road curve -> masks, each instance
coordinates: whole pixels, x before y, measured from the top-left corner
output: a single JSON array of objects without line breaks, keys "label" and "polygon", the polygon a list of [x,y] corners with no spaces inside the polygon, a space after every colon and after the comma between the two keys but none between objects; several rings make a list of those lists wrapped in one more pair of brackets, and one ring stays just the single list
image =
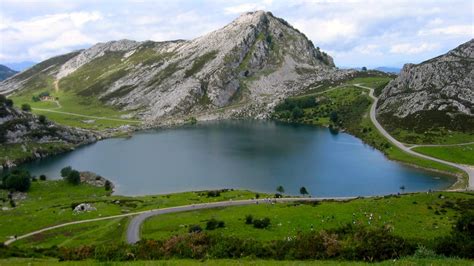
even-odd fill
[{"label": "road curve", "polygon": [[[110,216],[90,219],[70,222],[48,227],[38,230],[7,240],[3,244],[7,246],[19,240],[35,235],[48,231],[72,225],[86,223],[122,218],[136,216],[130,224],[127,230],[127,242],[129,242],[129,236],[132,229],[137,226],[136,231],[138,235],[139,227],[144,220],[149,217],[160,214],[180,212],[201,209],[215,208],[220,207],[233,206],[246,205],[260,203],[282,202],[301,201],[311,201],[334,200],[343,201],[358,198],[356,197],[333,197],[331,198],[291,198],[271,199],[271,201],[265,199],[251,200],[224,201],[218,202],[189,205],[149,210],[117,215]],[[136,220],[139,217],[144,217],[139,223],[140,219]],[[139,235],[135,240],[139,241]],[[135,227],[131,225],[135,223]]]},{"label": "road curve", "polygon": [[436,158],[419,153],[416,152],[407,147],[402,143],[397,140],[388,133],[376,119],[376,109],[378,98],[374,96],[374,89],[369,87],[363,86],[359,84],[354,84],[354,86],[365,89],[367,89],[370,91],[369,95],[374,101],[371,107],[370,112],[370,118],[372,122],[380,133],[386,138],[393,144],[405,152],[415,156],[430,160],[454,167],[463,171],[468,174],[468,189],[474,189],[474,168],[446,161]]},{"label": "road curve", "polygon": [[140,240],[140,228],[143,222],[147,219],[153,216],[164,214],[190,211],[223,207],[238,206],[257,204],[268,204],[285,202],[304,201],[311,201],[334,200],[341,201],[353,199],[357,197],[333,197],[329,198],[290,198],[268,199],[251,199],[247,200],[227,201],[214,202],[210,203],[205,203],[166,208],[153,210],[145,213],[142,213],[134,217],[128,226],[126,239],[128,244],[134,244]]}]

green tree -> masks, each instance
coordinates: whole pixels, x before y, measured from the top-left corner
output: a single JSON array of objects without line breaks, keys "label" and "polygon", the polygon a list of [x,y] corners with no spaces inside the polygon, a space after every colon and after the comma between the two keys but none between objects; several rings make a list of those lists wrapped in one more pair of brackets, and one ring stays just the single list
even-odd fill
[{"label": "green tree", "polygon": [[297,106],[293,108],[292,113],[292,117],[295,121],[296,120],[303,117],[304,115],[304,110]]},{"label": "green tree", "polygon": [[31,106],[28,104],[22,104],[21,108],[23,111],[30,112],[31,110]]},{"label": "green tree", "polygon": [[67,166],[67,167],[62,168],[60,172],[61,176],[61,177],[65,178],[69,176],[69,175],[72,170],[71,166]]},{"label": "green tree", "polygon": [[39,121],[41,124],[45,124],[46,122],[46,117],[43,115],[39,115]]},{"label": "green tree", "polygon": [[367,67],[363,66],[365,67],[362,67],[362,71],[367,71]]},{"label": "green tree", "polygon": [[106,191],[110,191],[112,189],[112,185],[110,181],[108,180],[107,179],[104,186]]},{"label": "green tree", "polygon": [[285,192],[284,187],[280,185],[281,186],[279,186],[276,188],[277,192],[282,193],[284,193]]},{"label": "green tree", "polygon": [[304,186],[300,188],[300,194],[304,196],[308,194],[309,194],[306,188]]},{"label": "green tree", "polygon": [[338,115],[336,111],[332,111],[330,114],[330,120],[334,123],[335,123],[339,120]]},{"label": "green tree", "polygon": [[42,175],[41,174],[39,178],[42,182],[43,181],[47,180],[47,176],[43,174]]},{"label": "green tree", "polygon": [[80,179],[80,173],[76,170],[72,170],[65,179],[66,181],[67,182],[73,185],[79,185],[81,180]]},{"label": "green tree", "polygon": [[13,100],[9,99],[6,99],[5,104],[7,107],[13,107],[14,103]]},{"label": "green tree", "polygon": [[15,169],[2,177],[2,183],[4,188],[6,189],[24,192],[28,191],[31,185],[31,176],[29,172],[27,170],[23,169]]}]

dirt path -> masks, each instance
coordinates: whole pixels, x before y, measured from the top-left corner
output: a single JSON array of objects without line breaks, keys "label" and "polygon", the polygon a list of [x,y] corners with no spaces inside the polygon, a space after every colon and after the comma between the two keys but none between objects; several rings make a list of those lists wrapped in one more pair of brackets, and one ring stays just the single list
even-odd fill
[{"label": "dirt path", "polygon": [[468,174],[468,189],[474,189],[474,168],[468,167],[464,165],[453,163],[419,153],[412,150],[408,147],[407,147],[402,143],[397,140],[388,133],[376,119],[376,109],[378,98],[374,96],[374,89],[369,87],[363,86],[359,84],[354,84],[354,86],[365,89],[367,89],[370,91],[369,95],[374,101],[371,107],[370,112],[370,117],[372,122],[376,127],[379,132],[393,144],[405,152],[415,156],[433,161],[447,165],[462,170]]},{"label": "dirt path", "polygon": [[134,120],[118,119],[105,117],[93,116],[79,114],[67,112],[59,111],[51,109],[36,108],[32,108],[33,110],[40,111],[56,113],[68,115],[81,117],[93,119],[102,120],[116,121],[120,122],[135,123],[141,123],[143,122],[138,120]]},{"label": "dirt path", "polygon": [[474,142],[468,142],[466,143],[447,144],[414,144],[407,148],[411,149],[419,147],[445,147],[458,146],[462,146],[474,144]]}]

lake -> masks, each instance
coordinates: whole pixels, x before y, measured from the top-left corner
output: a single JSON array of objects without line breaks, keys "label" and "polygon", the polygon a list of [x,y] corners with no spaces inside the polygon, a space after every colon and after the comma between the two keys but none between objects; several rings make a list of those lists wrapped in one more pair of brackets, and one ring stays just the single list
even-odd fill
[{"label": "lake", "polygon": [[424,191],[431,189],[443,189],[452,184],[455,179],[409,167],[389,160],[380,152],[372,148],[353,136],[343,133],[333,134],[326,128],[261,121],[220,121],[169,129],[163,129],[140,132],[127,139],[121,138],[108,139],[89,145],[81,147],[71,152],[32,162],[25,165],[34,175],[46,174],[50,178],[59,178],[60,169],[69,165],[78,170],[95,172],[113,181],[116,186],[116,194],[125,195],[134,195],[157,194],[197,190],[231,188],[274,193],[277,186],[282,185],[285,189],[285,194],[298,195],[300,187],[305,186],[312,196],[356,196],[379,195],[401,192],[400,187],[405,186],[405,192]]}]

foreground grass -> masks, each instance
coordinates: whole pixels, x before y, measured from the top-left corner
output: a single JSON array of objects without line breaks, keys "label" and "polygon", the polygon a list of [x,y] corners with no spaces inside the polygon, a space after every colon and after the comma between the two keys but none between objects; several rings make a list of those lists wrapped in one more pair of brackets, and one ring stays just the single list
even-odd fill
[{"label": "foreground grass", "polygon": [[417,147],[413,148],[414,151],[444,160],[462,164],[474,165],[474,144],[469,145],[451,146],[426,147]]},{"label": "foreground grass", "polygon": [[[164,195],[132,197],[120,196],[109,196],[105,189],[84,184],[77,186],[70,185],[60,180],[58,181],[41,181],[33,182],[32,186],[25,199],[16,201],[17,207],[6,211],[0,211],[0,242],[6,241],[10,236],[20,235],[50,226],[68,222],[102,217],[146,210],[166,207],[177,206],[195,203],[230,200],[247,199],[255,197],[255,193],[248,191],[232,191],[222,192],[219,197],[208,197],[204,194],[199,192],[189,192]],[[83,202],[92,203],[97,211],[75,214],[71,207]],[[0,207],[10,208],[7,198],[7,191],[0,189]],[[111,221],[103,221],[104,228],[112,227]],[[100,234],[93,235],[100,239]],[[116,221],[116,225],[122,221]]]},{"label": "foreground grass", "polygon": [[[295,203],[266,205],[255,205],[232,207],[210,210],[204,210],[156,216],[151,218],[145,222],[142,228],[142,237],[150,239],[166,239],[174,235],[187,233],[189,226],[197,224],[206,229],[206,222],[212,218],[225,222],[225,227],[213,230],[208,233],[235,237],[245,239],[252,239],[265,241],[272,240],[279,240],[296,237],[296,233],[339,228],[350,223],[375,228],[390,226],[394,234],[405,238],[423,241],[428,241],[438,237],[448,235],[458,215],[474,204],[474,194],[462,193],[444,193],[420,193],[404,195],[400,197],[393,196],[352,200],[347,202],[336,202],[326,201],[319,204],[307,203]],[[258,229],[245,223],[246,215],[251,215],[256,219],[267,217],[271,219],[271,226],[266,229]]]},{"label": "foreground grass", "polygon": [[115,265],[132,266],[165,265],[169,266],[194,265],[222,265],[226,266],[243,265],[253,265],[257,266],[276,265],[330,265],[338,266],[367,265],[374,265],[385,266],[392,265],[396,266],[415,265],[431,265],[455,266],[472,265],[472,261],[459,259],[448,258],[440,259],[420,259],[408,257],[393,261],[387,261],[375,263],[369,263],[349,261],[329,261],[325,260],[321,261],[287,261],[265,260],[239,259],[231,260],[227,259],[211,260],[202,260],[204,261],[194,260],[178,259],[154,261],[138,261],[116,262],[77,261],[60,262],[56,259],[26,259],[20,258],[0,259],[0,266],[21,265],[43,266],[56,265],[76,266],[91,265]]}]

